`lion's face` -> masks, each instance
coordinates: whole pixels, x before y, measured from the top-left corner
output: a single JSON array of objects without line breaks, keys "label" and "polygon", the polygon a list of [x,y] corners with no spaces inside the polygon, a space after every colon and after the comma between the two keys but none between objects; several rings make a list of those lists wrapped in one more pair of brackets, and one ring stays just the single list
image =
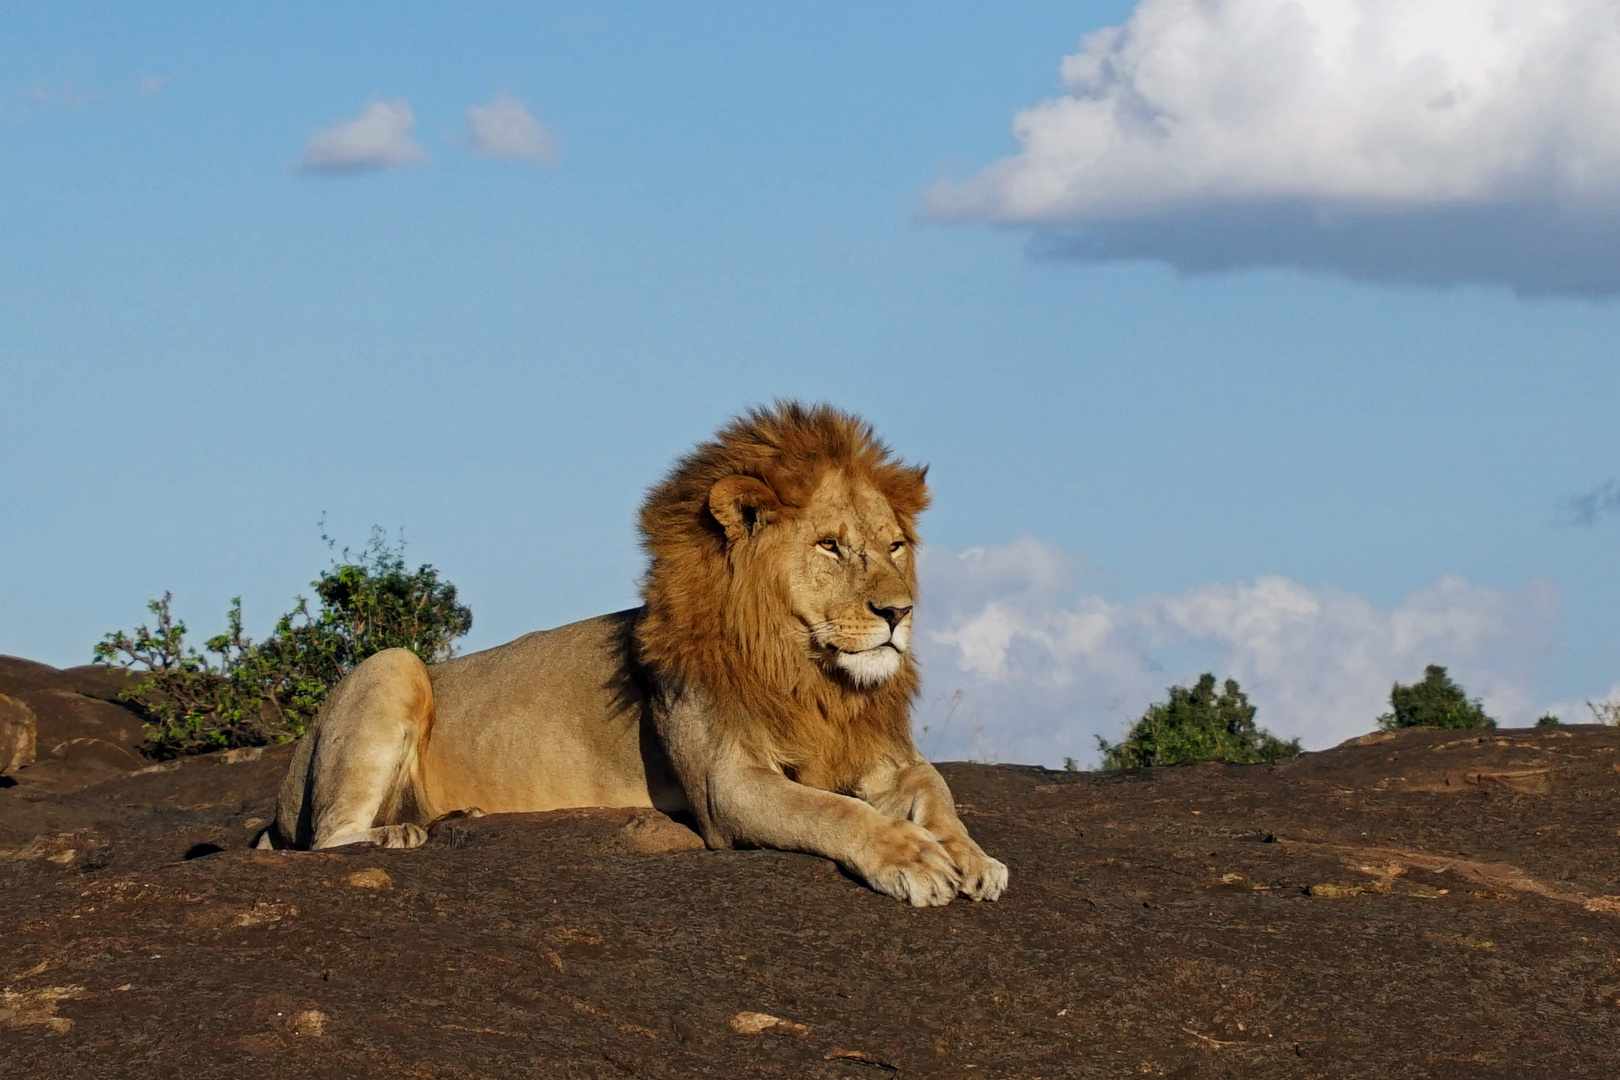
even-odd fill
[{"label": "lion's face", "polygon": [[886,499],[869,484],[835,471],[827,476],[802,512],[783,525],[783,536],[776,538],[791,615],[807,631],[813,655],[822,665],[858,686],[877,686],[897,673],[910,644],[914,594],[913,552]]},{"label": "lion's face", "polygon": [[758,481],[738,477],[718,485],[711,503],[735,544],[747,545],[750,569],[774,580],[793,634],[800,637],[813,660],[828,674],[861,688],[877,687],[897,674],[910,645],[915,587],[913,547],[885,496],[869,483],[833,469],[822,480],[811,497],[794,513],[781,515]]}]

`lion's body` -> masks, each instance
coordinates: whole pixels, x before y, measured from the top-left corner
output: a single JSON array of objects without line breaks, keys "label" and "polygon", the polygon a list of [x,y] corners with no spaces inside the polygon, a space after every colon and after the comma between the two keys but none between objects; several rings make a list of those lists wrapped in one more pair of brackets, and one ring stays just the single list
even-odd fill
[{"label": "lion's body", "polygon": [[[476,808],[487,813],[528,812],[585,806],[654,807],[669,813],[685,811],[685,802],[651,726],[651,716],[640,688],[630,677],[629,639],[640,608],[527,635],[501,646],[429,667],[405,650],[391,650],[369,660],[344,683],[345,695],[357,693],[375,678],[391,690],[427,682],[428,694],[409,694],[374,712],[403,714],[398,737],[409,743],[384,802],[386,825],[426,825],[449,811]],[[329,760],[326,773],[342,791],[360,790],[375,771],[353,742],[371,738],[375,725],[360,730],[322,723],[305,741],[281,792],[280,820],[305,823],[287,838],[298,847],[328,846],[332,840],[373,828],[377,821],[344,820],[342,813],[325,815],[328,835],[318,837],[309,814],[302,814],[309,760]],[[344,700],[334,695],[333,710],[341,710]]]},{"label": "lion's body", "polygon": [[833,857],[883,892],[919,904],[945,903],[959,891],[976,899],[995,899],[1005,886],[1006,870],[968,838],[942,779],[910,742],[909,705],[918,685],[910,645],[916,515],[927,503],[921,471],[896,464],[861,422],[833,411],[788,405],[740,419],[679,463],[642,509],[642,530],[652,562],[641,608],[564,626],[429,668],[403,649],[368,658],[337,687],[296,755],[282,788],[275,831],[282,844],[320,848],[358,842],[414,847],[433,818],[455,810],[518,812],[585,806],[651,807],[690,814],[710,847],[754,845],[807,851]]}]

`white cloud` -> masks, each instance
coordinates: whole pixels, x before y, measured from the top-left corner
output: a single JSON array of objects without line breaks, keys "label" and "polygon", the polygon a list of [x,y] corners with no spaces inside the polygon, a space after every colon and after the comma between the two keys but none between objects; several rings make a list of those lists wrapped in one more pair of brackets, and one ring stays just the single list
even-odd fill
[{"label": "white cloud", "polygon": [[1370,205],[1545,199],[1607,202],[1620,192],[1620,18],[1609,0],[1173,0],[1143,0],[1127,23],[1090,34],[1060,68],[1069,93],[1017,114],[1013,127],[1023,149],[964,185],[946,186],[935,195],[938,209],[1010,221],[1066,221],[1137,212],[1146,207],[1229,199],[1307,199]]},{"label": "white cloud", "polygon": [[489,157],[531,160],[546,165],[556,165],[560,150],[559,140],[554,132],[536,118],[521,101],[507,94],[498,94],[489,104],[469,106],[466,111],[470,143],[475,152]]},{"label": "white cloud", "polygon": [[330,127],[316,135],[305,147],[300,162],[301,170],[329,174],[346,174],[414,164],[426,159],[426,153],[410,136],[416,119],[410,105],[402,100],[370,102],[357,118]]},{"label": "white cloud", "polygon": [[[1142,0],[1126,24],[1090,33],[1060,67],[1067,93],[1017,113],[1012,126],[1021,150],[964,180],[942,182],[928,195],[927,209],[939,218],[1088,228],[1090,234],[1042,250],[1082,258],[1161,258],[1190,270],[1273,264],[1317,265],[1361,276],[1440,280],[1498,280],[1529,291],[1582,291],[1582,273],[1556,269],[1571,257],[1603,264],[1603,284],[1584,291],[1616,291],[1611,253],[1620,201],[1620,9],[1610,0]],[[1525,240],[1571,249],[1521,267]],[[1421,244],[1384,222],[1409,216],[1418,222]],[[1199,234],[1190,240],[1141,228],[1161,221]],[[1443,249],[1403,274],[1416,247]],[[1483,224],[1508,237],[1476,236]],[[1592,242],[1590,215],[1604,235]]]},{"label": "white cloud", "polygon": [[926,552],[918,644],[926,677],[925,699],[918,711],[919,744],[929,756],[990,758],[1056,764],[1067,756],[1091,761],[1097,734],[1114,741],[1169,685],[1189,683],[1203,670],[1237,678],[1259,709],[1258,722],[1284,737],[1300,737],[1308,748],[1320,748],[1373,729],[1393,681],[1418,679],[1427,663],[1441,663],[1505,723],[1531,723],[1538,712],[1533,691],[1561,605],[1554,587],[1539,581],[1515,592],[1493,590],[1450,576],[1385,610],[1349,593],[1308,587],[1278,575],[1115,603],[1074,590],[1071,563],[1059,550],[1027,538],[999,549]]}]

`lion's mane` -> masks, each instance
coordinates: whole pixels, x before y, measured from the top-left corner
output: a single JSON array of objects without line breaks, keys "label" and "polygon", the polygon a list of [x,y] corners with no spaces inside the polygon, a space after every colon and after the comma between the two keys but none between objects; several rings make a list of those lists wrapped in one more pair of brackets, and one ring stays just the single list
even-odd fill
[{"label": "lion's mane", "polygon": [[[746,543],[728,551],[725,530],[710,511],[710,493],[717,481],[738,474],[762,481],[781,503],[771,520],[787,521],[804,506],[830,469],[867,481],[887,498],[909,544],[916,545],[915,518],[929,504],[924,469],[899,463],[864,420],[824,405],[779,402],[739,417],[676,463],[668,475],[647,493],[639,523],[650,565],[641,591],[647,610],[637,629],[640,660],[656,670],[660,686],[698,686],[707,698],[721,737],[738,741],[781,765],[795,780],[828,790],[848,792],[868,765],[885,753],[902,760],[910,746],[909,709],[918,687],[916,662],[908,650],[897,675],[878,686],[861,690],[828,673],[808,655],[803,638],[795,635],[778,564]],[[915,591],[914,563],[907,564],[908,585]]]}]

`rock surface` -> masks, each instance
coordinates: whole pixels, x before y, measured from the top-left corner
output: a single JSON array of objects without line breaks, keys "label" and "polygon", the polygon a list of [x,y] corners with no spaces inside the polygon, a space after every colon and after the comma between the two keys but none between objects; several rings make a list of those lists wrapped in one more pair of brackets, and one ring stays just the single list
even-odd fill
[{"label": "rock surface", "polygon": [[61,670],[17,657],[0,656],[0,775],[6,788],[17,784],[42,797],[72,792],[148,765],[140,750],[145,734],[139,717],[119,700],[119,693],[139,677],[122,670],[93,665]]},{"label": "rock surface", "polygon": [[32,763],[36,757],[37,739],[37,720],[31,708],[25,703],[4,694],[0,694],[0,776],[5,776]]},{"label": "rock surface", "polygon": [[0,1067],[7,1076],[162,1077],[1142,1077],[1616,1077],[1620,1065],[1620,730],[1571,727],[1485,733],[1414,731],[1378,736],[1273,766],[1194,766],[1113,776],[1006,766],[945,766],[969,828],[1013,873],[1002,901],[917,911],[870,892],[821,859],[782,852],[682,852],[691,838],[672,822],[623,810],[446,819],[418,851],[267,852],[247,846],[267,821],[289,748],[183,759],[57,796],[0,791]]}]

